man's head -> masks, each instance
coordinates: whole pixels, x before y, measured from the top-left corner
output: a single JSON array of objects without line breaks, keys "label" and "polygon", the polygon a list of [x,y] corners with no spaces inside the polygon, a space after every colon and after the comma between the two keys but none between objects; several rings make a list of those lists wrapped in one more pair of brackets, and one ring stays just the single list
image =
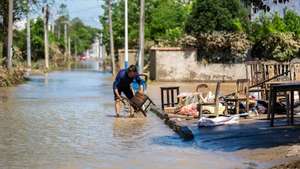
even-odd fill
[{"label": "man's head", "polygon": [[131,65],[127,70],[128,75],[130,78],[134,78],[135,77],[137,73],[137,69],[135,65]]}]

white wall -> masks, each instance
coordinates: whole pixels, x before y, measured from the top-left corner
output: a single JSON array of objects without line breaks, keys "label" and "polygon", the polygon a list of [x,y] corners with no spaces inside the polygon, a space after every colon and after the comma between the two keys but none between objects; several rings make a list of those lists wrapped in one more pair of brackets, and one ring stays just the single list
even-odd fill
[{"label": "white wall", "polygon": [[197,51],[194,49],[179,50],[179,49],[175,47],[173,51],[171,48],[165,49],[161,48],[152,50],[151,54],[150,77],[152,80],[165,81],[208,81],[227,80],[231,80],[242,79],[246,78],[246,69],[245,64],[202,64],[197,61]]}]

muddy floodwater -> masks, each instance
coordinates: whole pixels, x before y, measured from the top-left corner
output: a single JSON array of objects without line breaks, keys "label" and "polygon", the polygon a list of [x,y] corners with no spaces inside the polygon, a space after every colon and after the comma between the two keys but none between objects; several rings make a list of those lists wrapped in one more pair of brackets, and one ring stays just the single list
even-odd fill
[{"label": "muddy floodwater", "polygon": [[71,71],[54,72],[44,76],[30,76],[30,82],[11,88],[0,90],[0,169],[7,169],[168,169],[190,169],[245,168],[244,164],[235,157],[222,153],[203,150],[195,146],[194,142],[184,142],[158,118],[150,112],[148,118],[138,118],[134,119],[122,118],[113,118],[114,113],[112,89],[112,81],[108,80],[111,75],[94,71],[75,70]]}]

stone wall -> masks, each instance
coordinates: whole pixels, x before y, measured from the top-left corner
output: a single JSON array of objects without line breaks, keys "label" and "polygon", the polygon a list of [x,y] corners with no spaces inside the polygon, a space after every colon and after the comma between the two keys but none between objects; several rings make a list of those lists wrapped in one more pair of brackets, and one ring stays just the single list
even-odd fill
[{"label": "stone wall", "polygon": [[197,61],[197,49],[167,48],[151,48],[150,77],[151,80],[166,81],[210,81],[225,80],[229,81],[233,80],[246,78],[246,68],[245,64],[202,64]]}]

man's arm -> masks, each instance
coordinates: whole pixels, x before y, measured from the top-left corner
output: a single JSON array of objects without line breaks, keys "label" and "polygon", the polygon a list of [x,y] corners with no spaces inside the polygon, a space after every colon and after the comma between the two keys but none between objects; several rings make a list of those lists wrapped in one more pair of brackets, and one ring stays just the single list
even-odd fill
[{"label": "man's arm", "polygon": [[143,92],[144,88],[143,90],[142,78],[141,80],[140,75],[137,75],[136,77],[136,81],[139,85],[139,92]]},{"label": "man's arm", "polygon": [[121,78],[121,74],[120,71],[117,75],[113,84],[113,88],[115,93],[118,98],[121,98],[120,93],[118,91],[118,85],[120,84]]},{"label": "man's arm", "polygon": [[121,97],[119,93],[118,89],[115,89],[114,91],[116,95],[120,100],[121,98]]}]

